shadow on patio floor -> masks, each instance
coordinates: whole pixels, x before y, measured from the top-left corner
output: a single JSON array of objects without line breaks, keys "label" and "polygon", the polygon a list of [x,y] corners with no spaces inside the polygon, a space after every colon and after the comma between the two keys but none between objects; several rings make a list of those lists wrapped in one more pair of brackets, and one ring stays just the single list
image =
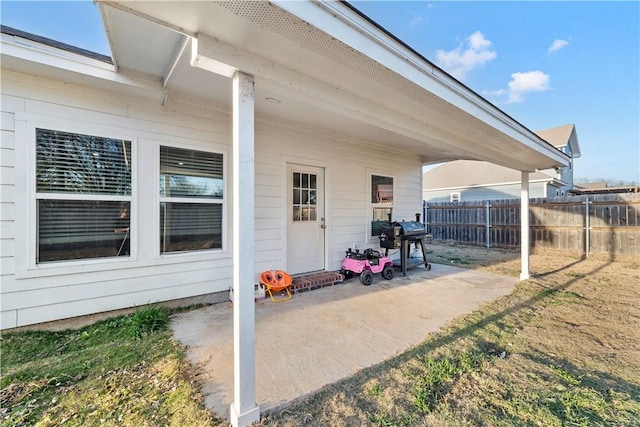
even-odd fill
[{"label": "shadow on patio floor", "polygon": [[[432,263],[431,272],[420,266],[408,271],[407,277],[397,276],[389,282],[376,275],[372,286],[362,286],[356,278],[335,286],[294,295],[290,301],[276,304],[267,299],[256,304],[256,399],[262,411],[280,406],[389,358],[423,341],[427,334],[434,332],[458,316],[471,312],[480,305],[512,291],[518,279]],[[232,303],[226,302],[179,314],[173,318],[172,326],[176,340],[187,347],[187,358],[197,369],[207,407],[220,417],[227,418],[233,394],[233,334]]]}]

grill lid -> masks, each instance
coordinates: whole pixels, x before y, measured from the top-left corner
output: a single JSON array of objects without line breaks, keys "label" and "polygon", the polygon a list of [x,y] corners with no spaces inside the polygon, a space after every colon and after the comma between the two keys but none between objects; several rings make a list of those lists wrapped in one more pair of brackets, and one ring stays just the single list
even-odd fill
[{"label": "grill lid", "polygon": [[419,222],[413,221],[404,221],[395,223],[395,225],[401,227],[401,234],[406,236],[415,235],[420,235],[425,234],[425,228],[423,224]]}]

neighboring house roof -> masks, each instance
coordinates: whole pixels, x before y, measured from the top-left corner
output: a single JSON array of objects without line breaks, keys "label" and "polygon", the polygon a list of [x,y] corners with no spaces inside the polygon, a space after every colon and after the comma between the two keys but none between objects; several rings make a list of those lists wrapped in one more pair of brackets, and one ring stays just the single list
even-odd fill
[{"label": "neighboring house roof", "polygon": [[640,186],[635,185],[631,185],[609,186],[606,181],[598,181],[594,182],[583,183],[574,187],[570,192],[575,195],[603,194],[616,193],[636,193],[640,192]]},{"label": "neighboring house roof", "polygon": [[574,158],[580,157],[580,150],[578,142],[577,135],[574,124],[568,124],[563,126],[551,128],[543,130],[535,131],[537,135],[557,148],[570,145],[573,159]]},{"label": "neighboring house roof", "polygon": [[599,180],[601,181],[592,182],[582,183],[578,185],[575,185],[575,189],[581,190],[592,189],[596,189],[607,188],[607,182],[603,180]]},{"label": "neighboring house roof", "polygon": [[[423,174],[423,188],[426,190],[434,190],[448,188],[481,186],[514,183],[519,183],[521,179],[521,175],[519,171],[507,168],[487,162],[483,162],[467,160],[458,160],[445,163]],[[541,180],[550,180],[554,177],[542,172],[535,172],[530,174],[530,181]]]},{"label": "neighboring house roof", "polygon": [[[514,183],[519,183],[521,179],[520,171],[491,163],[469,160],[457,160],[442,164],[423,174],[423,189],[427,191],[463,187],[476,187]],[[543,139],[558,148],[571,145],[573,157],[578,157],[580,153],[574,124],[569,124],[561,126],[534,132]],[[553,184],[562,185],[552,170],[545,171],[536,171],[529,175],[530,181],[548,181]]]},{"label": "neighboring house roof", "polygon": [[640,193],[640,186],[628,186],[610,187],[606,187],[594,188],[580,188],[569,190],[569,193],[573,195],[579,195],[602,194],[607,194],[630,193]]}]

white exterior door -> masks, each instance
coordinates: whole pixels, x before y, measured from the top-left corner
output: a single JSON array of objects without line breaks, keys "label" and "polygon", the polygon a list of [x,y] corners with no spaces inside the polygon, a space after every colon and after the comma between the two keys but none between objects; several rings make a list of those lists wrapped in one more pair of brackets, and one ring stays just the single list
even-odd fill
[{"label": "white exterior door", "polygon": [[295,274],[321,270],[325,269],[325,233],[324,168],[289,164],[287,170],[287,237],[287,269],[289,273]]}]

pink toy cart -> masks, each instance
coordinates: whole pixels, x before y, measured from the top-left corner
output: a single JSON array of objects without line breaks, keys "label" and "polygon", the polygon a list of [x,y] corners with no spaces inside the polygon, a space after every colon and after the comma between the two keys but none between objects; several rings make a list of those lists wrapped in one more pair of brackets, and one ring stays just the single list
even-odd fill
[{"label": "pink toy cart", "polygon": [[361,283],[367,286],[373,282],[373,275],[379,273],[385,280],[391,280],[394,276],[394,272],[393,261],[379,252],[369,248],[361,252],[357,248],[354,252],[350,247],[346,252],[346,256],[343,262],[340,272],[347,279],[351,278],[355,274],[359,274]]}]

